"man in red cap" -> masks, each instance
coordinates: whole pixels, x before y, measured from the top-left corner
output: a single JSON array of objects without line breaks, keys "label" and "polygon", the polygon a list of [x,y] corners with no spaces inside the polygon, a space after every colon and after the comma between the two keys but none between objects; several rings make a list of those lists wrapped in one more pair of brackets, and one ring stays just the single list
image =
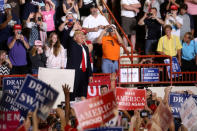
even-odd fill
[{"label": "man in red cap", "polygon": [[170,25],[172,28],[172,34],[176,36],[180,37],[180,28],[181,28],[183,23],[183,19],[179,16],[177,15],[178,11],[178,7],[175,5],[171,5],[170,9],[170,13],[167,13],[166,16],[165,21],[165,25]]},{"label": "man in red cap", "polygon": [[11,74],[26,74],[28,73],[27,62],[26,58],[27,50],[29,49],[29,45],[26,38],[22,35],[21,30],[22,30],[22,26],[17,24],[18,25],[14,25],[14,36],[9,37],[7,43],[9,50],[9,58],[13,66],[12,71],[11,69]]}]

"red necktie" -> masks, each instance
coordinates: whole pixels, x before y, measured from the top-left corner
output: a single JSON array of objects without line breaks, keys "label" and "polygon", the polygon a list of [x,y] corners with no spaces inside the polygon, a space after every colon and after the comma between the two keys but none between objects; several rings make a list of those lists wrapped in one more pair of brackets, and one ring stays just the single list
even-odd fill
[{"label": "red necktie", "polygon": [[82,49],[82,71],[85,72],[86,70],[85,63],[85,59],[83,51],[83,47]]}]

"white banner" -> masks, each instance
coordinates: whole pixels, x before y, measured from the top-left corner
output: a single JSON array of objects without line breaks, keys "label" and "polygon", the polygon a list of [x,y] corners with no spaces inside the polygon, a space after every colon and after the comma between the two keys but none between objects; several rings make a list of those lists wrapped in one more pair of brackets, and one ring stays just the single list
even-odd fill
[{"label": "white banner", "polygon": [[139,69],[137,68],[121,68],[120,71],[120,82],[139,82]]},{"label": "white banner", "polygon": [[62,85],[68,84],[71,89],[70,88],[70,92],[73,92],[74,84],[75,70],[67,69],[59,69],[43,68],[39,68],[38,76],[38,80],[39,79],[50,85],[59,92],[59,95],[54,105],[54,108],[56,108],[58,104],[61,104],[61,101],[65,101],[65,98],[64,93],[62,87]]},{"label": "white banner", "polygon": [[192,127],[196,125],[197,123],[197,106],[195,101],[192,97],[191,95],[182,105],[180,110],[180,114],[182,121],[183,125],[190,131]]}]

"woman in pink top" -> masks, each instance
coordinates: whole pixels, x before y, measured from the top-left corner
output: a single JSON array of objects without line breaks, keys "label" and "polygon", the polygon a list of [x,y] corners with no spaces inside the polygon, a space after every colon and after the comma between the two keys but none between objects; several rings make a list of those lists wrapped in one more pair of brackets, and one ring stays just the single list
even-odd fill
[{"label": "woman in pink top", "polygon": [[55,4],[50,0],[46,0],[45,5],[45,11],[40,12],[42,13],[43,20],[46,24],[47,22],[47,35],[49,36],[50,33],[55,30],[54,18],[55,10]]},{"label": "woman in pink top", "polygon": [[194,38],[197,37],[197,23],[196,25],[197,21],[197,0],[185,0],[186,1],[184,1],[186,5],[187,3],[188,8],[187,13],[191,15],[193,19],[194,23]]},{"label": "woman in pink top", "polygon": [[63,69],[65,66],[65,51],[62,45],[61,45],[57,35],[55,32],[53,32],[50,34],[49,41],[49,46],[45,48],[47,48],[45,53],[47,57],[46,67],[49,68],[57,68],[61,69],[59,68]]}]

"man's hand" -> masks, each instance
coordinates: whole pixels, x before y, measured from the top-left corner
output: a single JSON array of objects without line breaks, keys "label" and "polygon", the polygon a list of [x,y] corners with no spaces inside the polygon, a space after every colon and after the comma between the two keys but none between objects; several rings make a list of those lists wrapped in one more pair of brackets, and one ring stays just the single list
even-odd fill
[{"label": "man's hand", "polygon": [[92,83],[93,81],[93,77],[91,77],[93,76],[89,77],[89,82]]},{"label": "man's hand", "polygon": [[69,85],[65,84],[66,85],[62,85],[63,90],[65,95],[69,94],[70,89]]}]

